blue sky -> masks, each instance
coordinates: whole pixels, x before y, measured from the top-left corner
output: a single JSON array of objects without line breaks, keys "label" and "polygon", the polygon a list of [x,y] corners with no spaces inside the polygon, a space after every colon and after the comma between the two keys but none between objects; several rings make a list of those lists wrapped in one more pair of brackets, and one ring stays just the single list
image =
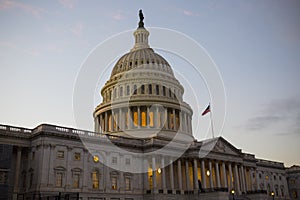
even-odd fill
[{"label": "blue sky", "polygon": [[[300,1],[294,1],[195,1],[90,1],[68,0],[48,1],[12,1],[0,0],[0,70],[1,108],[0,123],[32,128],[42,123],[48,123],[76,127],[73,115],[72,101],[74,84],[81,65],[93,49],[107,38],[124,31],[137,28],[138,10],[143,8],[146,27],[158,27],[172,29],[186,34],[204,47],[217,65],[223,79],[227,97],[227,114],[222,136],[238,148],[262,158],[285,162],[287,166],[300,163],[300,92],[299,88],[300,66]],[[204,83],[193,87],[199,88],[203,95],[197,106],[199,110],[205,109],[210,99]],[[158,52],[168,59],[174,68],[187,64],[163,52]],[[208,115],[193,121],[206,131],[210,125]],[[201,133],[194,133],[198,139],[202,138]],[[189,95],[185,94],[185,101],[189,103]],[[95,105],[101,101],[100,97],[96,100]],[[92,120],[92,113],[88,117]]]}]

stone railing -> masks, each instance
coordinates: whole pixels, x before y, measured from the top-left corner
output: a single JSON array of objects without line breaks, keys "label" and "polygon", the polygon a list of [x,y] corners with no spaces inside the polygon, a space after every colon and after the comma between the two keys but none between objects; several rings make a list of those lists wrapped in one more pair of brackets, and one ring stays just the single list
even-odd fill
[{"label": "stone railing", "polygon": [[0,125],[0,131],[4,131],[8,132],[19,133],[31,134],[32,133],[32,129],[30,129],[18,127],[6,125]]}]

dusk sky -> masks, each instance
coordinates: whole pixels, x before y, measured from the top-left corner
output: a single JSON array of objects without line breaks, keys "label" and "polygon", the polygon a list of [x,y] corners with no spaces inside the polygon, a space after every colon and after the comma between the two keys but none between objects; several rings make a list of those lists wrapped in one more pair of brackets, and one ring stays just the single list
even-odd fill
[{"label": "dusk sky", "polygon": [[[0,77],[1,105],[0,124],[32,128],[44,123],[83,129],[93,130],[92,109],[86,117],[91,124],[83,127],[77,125],[74,119],[73,104],[74,86],[82,65],[90,53],[101,43],[114,35],[131,30],[130,35],[137,27],[139,9],[143,9],[145,28],[158,27],[184,34],[203,47],[216,65],[223,80],[226,97],[226,116],[223,130],[220,134],[233,145],[247,153],[252,153],[258,158],[268,159],[285,163],[285,166],[300,165],[300,19],[300,1],[295,0],[235,1],[176,1],[172,0],[160,1],[91,1],[69,0],[47,1],[16,1],[0,0]],[[200,116],[210,101],[217,106],[219,101],[211,99],[204,80],[195,78],[193,71],[189,69],[187,62],[166,52],[153,48],[160,54],[165,57],[173,68],[176,76],[185,88],[191,87],[198,95],[198,101],[193,100],[189,89],[185,90],[184,100],[191,105],[194,111],[193,120],[194,132],[194,136],[199,140],[207,138],[210,133],[210,124],[209,115]],[[91,94],[95,100],[93,108],[101,102],[99,90],[109,78],[113,64],[107,70],[107,75],[95,86],[98,90]],[[121,47],[128,52],[133,46],[133,35],[129,46]],[[150,32],[149,40],[151,46],[151,39],[158,38],[155,32]],[[118,48],[117,44],[110,48]],[[121,55],[115,55],[117,60]],[[217,111],[212,109],[212,114]]]}]

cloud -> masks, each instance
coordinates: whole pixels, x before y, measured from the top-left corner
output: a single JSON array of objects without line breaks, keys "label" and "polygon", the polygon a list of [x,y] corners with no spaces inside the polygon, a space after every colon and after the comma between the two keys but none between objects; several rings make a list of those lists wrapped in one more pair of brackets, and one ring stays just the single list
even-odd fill
[{"label": "cloud", "polygon": [[199,14],[194,12],[190,10],[181,10],[180,12],[187,16],[201,16]]},{"label": "cloud", "polygon": [[75,36],[80,37],[82,33],[84,26],[81,22],[77,22],[73,28],[72,27],[71,31]]},{"label": "cloud", "polygon": [[67,8],[72,9],[74,8],[77,1],[75,0],[58,0],[58,2],[62,5]]},{"label": "cloud", "polygon": [[113,18],[114,19],[119,21],[120,20],[126,19],[125,18],[125,16],[123,14],[119,13],[118,13],[114,15]]},{"label": "cloud", "polygon": [[278,135],[289,134],[295,134],[300,135],[300,98],[293,97],[295,98],[278,99],[272,101],[267,104],[263,105],[263,107],[259,113],[255,116],[249,119],[246,124],[246,129],[252,131],[265,131],[269,130],[273,132]]},{"label": "cloud", "polygon": [[0,10],[21,9],[20,10],[22,11],[30,14],[36,17],[41,17],[41,14],[46,13],[48,13],[49,12],[44,9],[36,6],[32,6],[32,5],[19,2],[15,1],[7,0],[1,0],[0,3]]}]

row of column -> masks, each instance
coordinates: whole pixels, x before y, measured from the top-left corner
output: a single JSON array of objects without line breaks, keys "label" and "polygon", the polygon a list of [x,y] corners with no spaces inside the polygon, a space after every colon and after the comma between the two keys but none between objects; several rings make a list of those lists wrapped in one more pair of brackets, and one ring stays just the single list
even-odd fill
[{"label": "row of column", "polygon": [[158,129],[161,128],[169,130],[182,131],[189,133],[193,132],[192,131],[191,124],[191,117],[188,113],[172,108],[167,108],[144,106],[136,106],[138,107],[119,108],[112,111],[107,111],[95,117],[95,132],[113,132],[123,130],[127,130],[145,128],[154,128]]},{"label": "row of column", "polygon": [[[164,166],[165,161],[163,157],[158,160],[156,157],[152,157],[151,162],[149,166],[152,170],[148,174],[148,179],[147,181],[149,184],[146,189],[152,189],[155,191],[160,189],[164,191],[169,190],[179,190],[183,192],[185,190],[212,190],[220,188],[228,189],[228,191],[234,189],[237,194],[245,193],[248,191],[255,191],[254,184],[253,174],[255,173],[254,169],[250,168],[246,168],[239,163],[229,163],[221,161],[200,159],[202,160],[196,159],[191,160],[189,159],[179,159],[174,163],[170,159],[170,165],[161,169],[156,166]],[[166,188],[166,173],[167,171],[169,176],[168,184],[168,188]]]}]

